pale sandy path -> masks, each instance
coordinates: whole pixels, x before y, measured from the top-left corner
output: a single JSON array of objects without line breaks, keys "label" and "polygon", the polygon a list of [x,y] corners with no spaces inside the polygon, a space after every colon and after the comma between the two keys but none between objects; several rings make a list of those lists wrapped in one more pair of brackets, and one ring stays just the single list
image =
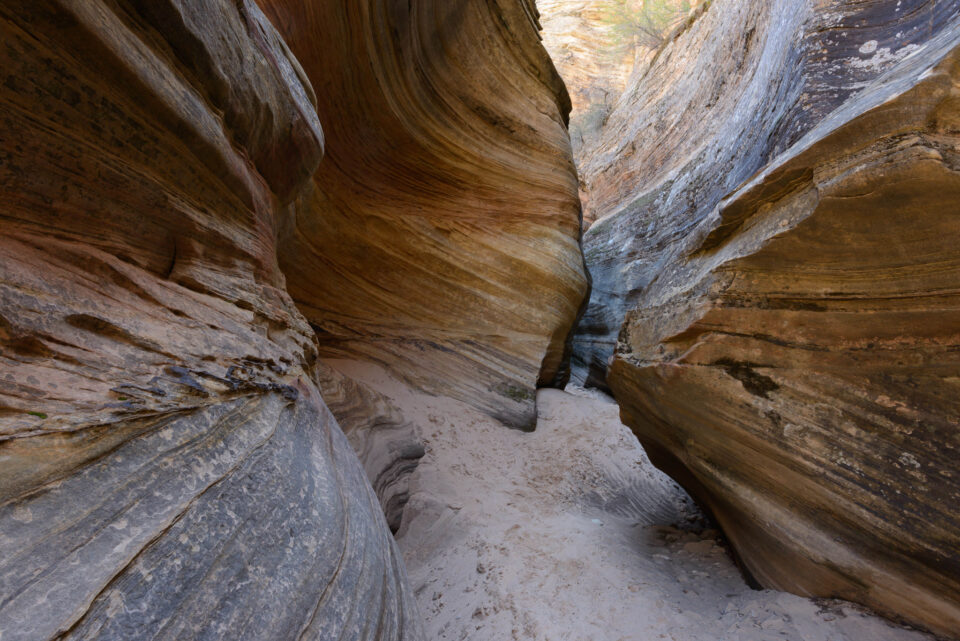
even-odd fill
[{"label": "pale sandy path", "polygon": [[825,605],[784,593],[750,590],[711,531],[700,531],[700,516],[683,491],[651,465],[631,433],[620,422],[614,401],[595,392],[544,390],[537,395],[540,417],[537,431],[530,435],[510,430],[459,401],[416,393],[375,366],[347,361],[330,361],[337,369],[389,396],[418,427],[428,450],[411,484],[411,496],[398,537],[431,639],[485,641],[775,641],[929,641],[932,637],[896,627],[841,603]]}]

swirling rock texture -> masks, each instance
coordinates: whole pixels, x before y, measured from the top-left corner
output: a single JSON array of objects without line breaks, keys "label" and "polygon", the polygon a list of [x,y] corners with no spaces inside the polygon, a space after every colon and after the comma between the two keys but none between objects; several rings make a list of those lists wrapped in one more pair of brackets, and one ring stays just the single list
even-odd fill
[{"label": "swirling rock texture", "polygon": [[0,4],[0,351],[0,635],[4,639],[422,639],[401,559],[362,467],[320,395],[331,383],[318,364],[313,331],[285,291],[275,240],[321,159],[324,144],[311,85],[259,7],[249,1],[40,0]]},{"label": "swirling rock texture", "polygon": [[395,533],[401,526],[404,508],[409,498],[410,477],[425,453],[424,445],[416,433],[416,428],[388,398],[365,385],[340,373],[321,362],[316,368],[316,379],[320,386],[324,400],[356,452],[380,502],[391,531]]},{"label": "swirling rock texture", "polygon": [[626,422],[633,427],[655,462],[676,477],[713,513],[733,543],[747,572],[763,585],[803,594],[847,598],[948,636],[960,631],[960,485],[959,364],[960,226],[954,213],[960,198],[957,153],[960,146],[960,34],[958,2],[714,1],[637,73],[606,126],[596,151],[581,168],[598,221],[584,238],[595,294],[574,343],[580,377],[613,388]]},{"label": "swirling rock texture", "polygon": [[564,88],[539,40],[533,0],[395,1],[327,2],[319,0],[263,0],[263,7],[285,37],[317,91],[320,121],[337,124],[327,130],[327,157],[314,178],[314,190],[298,199],[295,218],[281,229],[280,261],[292,296],[317,332],[322,356],[377,361],[420,388],[465,400],[514,427],[531,428],[535,421],[535,387],[563,382],[566,343],[587,289],[579,243],[577,182],[564,121],[569,104]]}]

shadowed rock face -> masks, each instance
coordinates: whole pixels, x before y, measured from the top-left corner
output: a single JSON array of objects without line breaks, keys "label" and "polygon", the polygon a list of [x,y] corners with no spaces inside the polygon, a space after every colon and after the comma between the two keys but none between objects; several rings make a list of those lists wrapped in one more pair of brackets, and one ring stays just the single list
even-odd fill
[{"label": "shadowed rock face", "polygon": [[340,373],[331,367],[321,363],[316,366],[316,377],[320,385],[324,400],[356,452],[377,495],[391,531],[396,533],[401,525],[404,508],[409,498],[410,477],[425,453],[424,445],[417,435],[415,427],[388,398],[369,387]]},{"label": "shadowed rock face", "polygon": [[287,295],[276,258],[275,233],[292,222],[290,205],[302,198],[324,150],[311,84],[254,2],[140,2],[41,0],[0,5],[0,230],[0,624],[2,639],[421,639],[419,615],[409,593],[401,560],[364,471],[318,391],[329,379],[318,365],[313,331]]},{"label": "shadowed rock face", "polygon": [[953,213],[960,199],[960,113],[955,90],[960,82],[960,2],[725,2],[719,0],[660,53],[622,99],[585,171],[592,205],[603,210],[583,243],[596,290],[575,345],[584,376],[610,385],[621,404],[624,420],[633,427],[655,462],[677,478],[712,511],[729,536],[747,571],[764,585],[802,594],[848,598],[946,635],[960,630],[960,525],[956,509],[960,497],[959,353],[960,227]]},{"label": "shadowed rock face", "polygon": [[424,389],[464,399],[515,427],[533,427],[535,386],[562,382],[565,343],[587,290],[580,251],[577,183],[564,121],[570,105],[558,76],[538,40],[535,7],[531,0],[468,0],[464,2],[379,0],[348,2],[262,0],[262,5],[294,51],[318,93],[318,114],[327,127],[327,154],[310,191],[298,200],[294,215],[281,231],[279,258],[292,296],[317,332],[322,356],[375,360]]}]

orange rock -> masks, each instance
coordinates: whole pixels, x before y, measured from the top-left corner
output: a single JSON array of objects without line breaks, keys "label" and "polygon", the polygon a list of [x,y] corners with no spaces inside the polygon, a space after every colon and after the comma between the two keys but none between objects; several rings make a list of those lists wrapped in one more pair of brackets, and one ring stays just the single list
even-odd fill
[{"label": "orange rock", "polygon": [[425,389],[463,399],[514,426],[528,428],[535,422],[534,389],[562,379],[565,345],[586,291],[579,239],[577,184],[564,120],[570,107],[563,86],[539,41],[533,2],[440,1],[335,3],[319,1],[263,0],[262,4],[289,43],[318,93],[318,114],[327,127],[327,158],[316,175],[313,191],[298,201],[291,223],[281,230],[279,257],[291,294],[316,331],[323,356],[372,359]]},{"label": "orange rock", "polygon": [[586,170],[593,175],[591,201],[604,211],[584,239],[597,294],[577,339],[579,356],[595,380],[604,378],[621,403],[622,413],[658,464],[678,479],[713,513],[731,540],[746,570],[764,586],[815,596],[846,598],[947,636],[960,630],[960,459],[959,388],[960,227],[951,212],[960,198],[955,158],[960,146],[955,120],[960,51],[959,6],[915,0],[900,8],[832,2],[830,11],[800,3],[718,2],[664,49],[622,101]]}]

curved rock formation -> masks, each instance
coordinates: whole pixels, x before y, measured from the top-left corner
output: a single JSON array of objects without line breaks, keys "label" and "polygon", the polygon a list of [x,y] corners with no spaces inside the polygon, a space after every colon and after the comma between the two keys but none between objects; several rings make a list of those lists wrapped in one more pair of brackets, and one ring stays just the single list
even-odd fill
[{"label": "curved rock formation", "polygon": [[391,531],[395,533],[400,529],[404,508],[409,498],[410,476],[425,453],[424,445],[417,435],[415,427],[389,399],[366,385],[344,375],[332,367],[321,363],[316,367],[316,378],[320,385],[324,400],[356,452],[379,499]]},{"label": "curved rock formation", "polygon": [[960,495],[959,363],[960,229],[952,212],[960,198],[960,111],[956,87],[960,85],[960,2],[728,2],[717,0],[662,51],[622,99],[585,171],[591,202],[602,218],[584,238],[595,296],[577,338],[577,353],[589,379],[608,383],[650,455],[710,508],[733,542],[747,571],[764,585],[804,594],[847,598],[946,635],[960,630],[960,522],[956,509]]},{"label": "curved rock formation", "polygon": [[294,57],[253,2],[40,0],[1,5],[0,172],[0,435],[0,636],[6,641],[24,639],[198,639],[203,638],[418,639],[421,627],[399,555],[362,468],[319,394],[314,334],[287,294],[277,262],[275,238],[318,165],[324,146],[311,88]]},{"label": "curved rock formation", "polygon": [[587,289],[579,246],[579,200],[564,119],[569,106],[563,86],[538,39],[535,9],[532,0],[394,2],[389,0],[345,2],[262,0],[263,6],[294,51],[318,93],[318,114],[328,124],[327,159],[316,175],[313,191],[298,202],[295,219],[282,229],[279,256],[292,295],[317,332],[323,356],[376,360],[424,389],[464,399],[515,427],[533,427],[535,386],[562,382],[565,345]]},{"label": "curved rock formation", "polygon": [[722,4],[697,14],[689,27],[660,51],[648,68],[638,69],[589,157],[579,167],[587,194],[588,217],[600,221],[584,239],[584,249],[596,292],[576,334],[575,363],[579,378],[602,387],[623,319],[639,293],[653,281],[691,230],[710,214],[722,198],[733,192],[856,92],[932,36],[932,29],[943,29],[958,11],[957,4],[917,0],[892,8],[881,2],[859,3],[836,0],[823,7],[804,2]]},{"label": "curved rock formation", "polygon": [[[317,331],[323,353],[376,359],[427,388],[459,396],[521,428],[532,425],[534,387],[562,381],[564,352],[586,286],[579,244],[579,206],[565,123],[567,95],[540,44],[533,2],[345,2],[129,0],[41,0],[0,6],[3,86],[0,90],[0,368],[0,638],[16,639],[133,638],[419,639],[422,627],[389,526],[399,527],[409,472],[423,452],[412,427],[386,399],[319,362]],[[304,67],[266,16],[273,16]]]}]

